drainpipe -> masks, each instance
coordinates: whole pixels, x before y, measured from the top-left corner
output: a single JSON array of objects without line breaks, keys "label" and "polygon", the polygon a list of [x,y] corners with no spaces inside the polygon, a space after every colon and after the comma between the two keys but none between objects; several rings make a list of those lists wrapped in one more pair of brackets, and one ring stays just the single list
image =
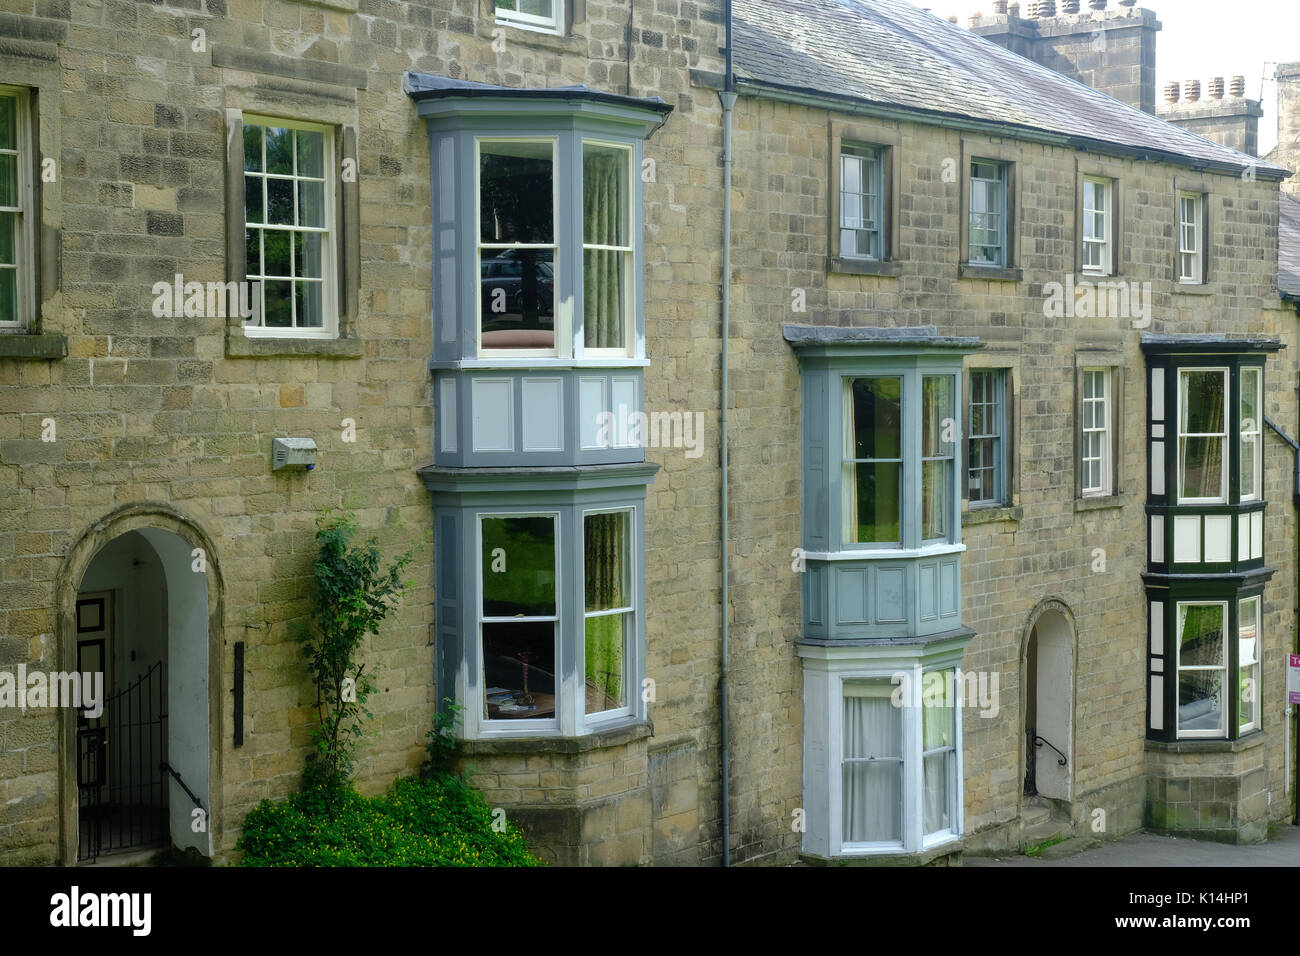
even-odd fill
[{"label": "drainpipe", "polygon": [[721,751],[721,815],[722,867],[730,866],[729,735],[728,707],[729,617],[729,497],[728,416],[729,392],[729,335],[731,250],[732,136],[733,109],[737,98],[734,88],[732,52],[732,1],[725,0],[725,49],[726,61],[724,90],[719,93],[723,109],[724,143],[723,149],[724,191],[721,292],[720,415],[720,443],[721,631],[719,692]]},{"label": "drainpipe", "polygon": [[[1265,415],[1264,421],[1278,436],[1290,446],[1294,453],[1293,482],[1293,502],[1296,512],[1298,525],[1297,538],[1297,603],[1300,604],[1300,444],[1288,435]],[[1295,735],[1295,755],[1292,761],[1293,768],[1297,775],[1296,786],[1293,792],[1296,799],[1296,809],[1293,815],[1293,825],[1300,826],[1300,726]],[[1290,715],[1292,708],[1288,705],[1287,729],[1290,733]],[[1300,386],[1296,392],[1300,397]]]}]

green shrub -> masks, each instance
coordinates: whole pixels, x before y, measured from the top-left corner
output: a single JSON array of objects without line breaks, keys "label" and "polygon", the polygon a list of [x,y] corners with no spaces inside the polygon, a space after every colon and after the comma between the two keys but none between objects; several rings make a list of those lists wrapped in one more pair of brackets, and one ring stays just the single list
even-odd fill
[{"label": "green shrub", "polygon": [[333,797],[322,787],[293,795],[278,804],[265,799],[247,815],[239,848],[244,851],[243,866],[539,866],[543,864],[533,857],[521,832],[506,819],[494,826],[493,814],[480,795],[460,779],[446,773],[423,780],[413,777],[399,778],[386,795],[368,799],[349,789]]}]

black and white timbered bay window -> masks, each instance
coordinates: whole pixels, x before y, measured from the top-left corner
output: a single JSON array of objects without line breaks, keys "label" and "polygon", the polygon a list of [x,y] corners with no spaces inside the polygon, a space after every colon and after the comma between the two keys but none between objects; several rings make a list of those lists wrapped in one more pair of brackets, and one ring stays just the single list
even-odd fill
[{"label": "black and white timbered bay window", "polygon": [[1265,631],[1266,586],[1274,571],[1264,565],[1266,512],[1263,441],[1266,356],[1282,347],[1276,340],[1143,334],[1142,347],[1147,356],[1149,469],[1147,511],[1149,526],[1148,574],[1148,737],[1153,740],[1234,739],[1262,728],[1260,664],[1270,636]]}]

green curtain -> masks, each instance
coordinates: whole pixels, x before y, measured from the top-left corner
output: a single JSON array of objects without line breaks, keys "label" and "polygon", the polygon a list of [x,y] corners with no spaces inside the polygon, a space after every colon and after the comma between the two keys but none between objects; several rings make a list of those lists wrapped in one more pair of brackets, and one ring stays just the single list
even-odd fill
[{"label": "green curtain", "polygon": [[[627,246],[627,153],[624,149],[589,145],[584,148],[583,181],[584,222],[584,244]],[[624,258],[628,253],[610,250],[584,249],[584,340],[586,348],[624,348],[624,285],[625,279]]]},{"label": "green curtain", "polygon": [[[628,563],[627,544],[627,513],[619,512],[587,515],[584,522],[585,605],[588,612],[627,607],[630,603],[625,572]],[[624,630],[625,614],[611,614],[585,618],[586,713],[595,713],[623,706],[627,703],[624,684],[626,671]]]}]

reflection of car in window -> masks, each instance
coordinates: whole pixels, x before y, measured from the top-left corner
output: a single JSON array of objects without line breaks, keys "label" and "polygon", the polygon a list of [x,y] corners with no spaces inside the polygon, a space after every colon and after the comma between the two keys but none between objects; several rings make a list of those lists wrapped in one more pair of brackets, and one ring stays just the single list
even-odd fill
[{"label": "reflection of car in window", "polygon": [[536,317],[554,315],[554,271],[547,252],[540,254],[531,250],[508,250],[499,257],[481,261],[481,296],[485,330],[491,328],[537,328],[550,323],[536,323]]}]

